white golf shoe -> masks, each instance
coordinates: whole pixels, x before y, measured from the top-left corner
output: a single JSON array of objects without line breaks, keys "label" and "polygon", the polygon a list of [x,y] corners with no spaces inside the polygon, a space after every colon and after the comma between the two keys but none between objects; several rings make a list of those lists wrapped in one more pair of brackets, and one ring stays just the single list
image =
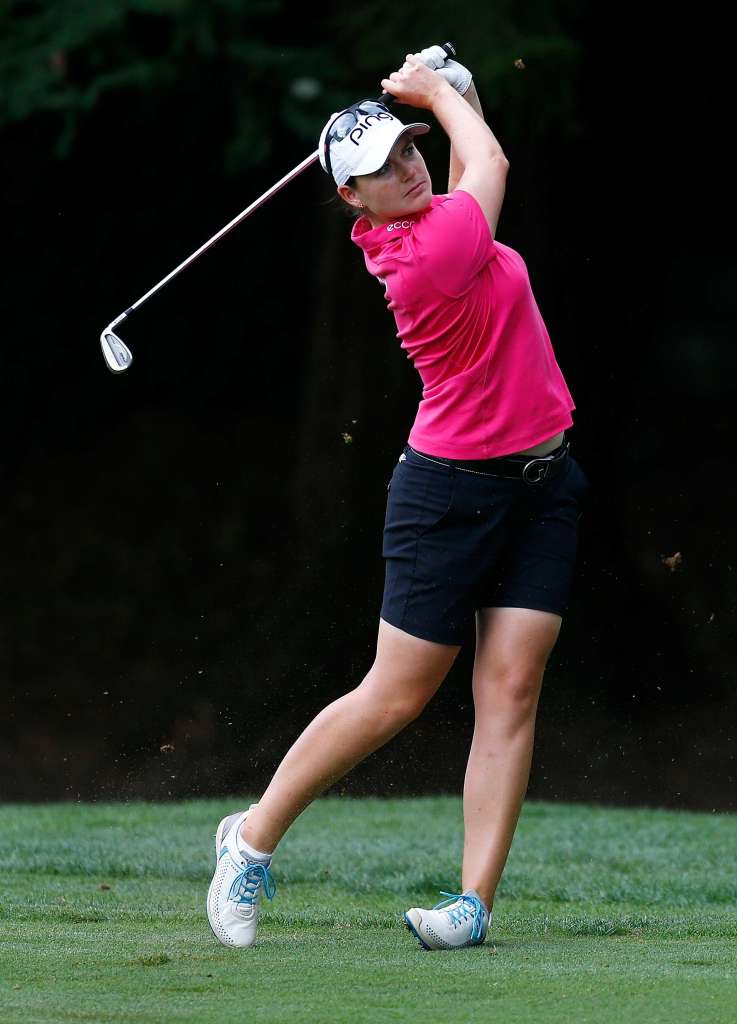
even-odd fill
[{"label": "white golf shoe", "polygon": [[207,915],[212,930],[218,940],[224,945],[238,947],[249,947],[256,941],[257,923],[262,891],[270,901],[276,892],[276,884],[269,870],[270,859],[264,863],[246,859],[239,849],[237,842],[238,830],[252,808],[247,811],[235,813],[225,817],[219,824],[215,838],[216,867],[207,895]]},{"label": "white golf shoe", "polygon": [[426,950],[453,950],[483,944],[491,921],[491,916],[475,890],[468,890],[461,894],[441,892],[446,898],[431,909],[412,908],[404,914],[404,924]]}]

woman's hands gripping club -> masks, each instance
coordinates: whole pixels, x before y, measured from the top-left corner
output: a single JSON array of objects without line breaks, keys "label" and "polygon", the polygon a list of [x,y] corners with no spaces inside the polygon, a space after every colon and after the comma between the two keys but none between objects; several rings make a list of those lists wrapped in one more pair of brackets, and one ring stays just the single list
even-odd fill
[{"label": "woman's hands gripping club", "polygon": [[401,68],[382,80],[382,88],[393,96],[400,102],[422,109],[430,109],[438,90],[442,91],[443,84],[447,83],[460,95],[464,95],[468,90],[472,82],[471,72],[458,62],[448,58],[446,50],[441,45],[434,45],[414,54],[407,54],[405,61]]},{"label": "woman's hands gripping club", "polygon": [[465,95],[472,82],[472,74],[467,68],[458,62],[449,58],[445,49],[439,45],[434,45],[420,51],[417,55],[427,67],[436,71],[442,77],[461,95]]}]

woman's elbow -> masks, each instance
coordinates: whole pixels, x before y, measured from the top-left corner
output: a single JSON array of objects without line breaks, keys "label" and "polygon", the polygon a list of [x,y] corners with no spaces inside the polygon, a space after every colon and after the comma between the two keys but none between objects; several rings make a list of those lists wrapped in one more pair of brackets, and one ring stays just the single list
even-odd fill
[{"label": "woman's elbow", "polygon": [[509,162],[500,146],[497,144],[491,143],[476,153],[476,159],[486,165],[487,167],[492,166],[494,170],[506,173],[509,167]]},{"label": "woman's elbow", "polygon": [[479,164],[483,166],[487,174],[490,173],[498,177],[506,177],[509,167],[509,162],[501,149],[494,149],[485,154]]}]

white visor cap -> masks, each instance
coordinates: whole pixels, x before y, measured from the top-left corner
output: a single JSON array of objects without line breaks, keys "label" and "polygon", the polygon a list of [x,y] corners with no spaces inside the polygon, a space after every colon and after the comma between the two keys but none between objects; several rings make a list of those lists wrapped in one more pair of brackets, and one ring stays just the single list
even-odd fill
[{"label": "white visor cap", "polygon": [[[379,113],[358,114],[355,126],[342,140],[330,142],[330,160],[333,179],[337,185],[344,185],[352,176],[372,173],[382,167],[397,139],[407,131],[413,135],[426,134],[431,127],[424,123],[404,124],[387,110]],[[339,115],[336,111],[322,129],[319,142],[319,159],[324,171],[328,171],[325,156],[325,139],[327,131]]]}]

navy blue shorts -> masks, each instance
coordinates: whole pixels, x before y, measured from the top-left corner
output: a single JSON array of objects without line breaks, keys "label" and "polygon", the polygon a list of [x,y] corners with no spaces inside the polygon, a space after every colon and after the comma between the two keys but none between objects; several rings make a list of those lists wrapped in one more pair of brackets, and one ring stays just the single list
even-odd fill
[{"label": "navy blue shorts", "polygon": [[518,480],[479,474],[427,460],[406,445],[389,483],[382,553],[385,560],[385,583],[381,618],[418,638],[451,645],[463,644],[479,607],[520,607],[563,614],[568,600],[577,549],[577,528],[590,484],[576,461],[568,454],[558,475],[535,486]]}]

